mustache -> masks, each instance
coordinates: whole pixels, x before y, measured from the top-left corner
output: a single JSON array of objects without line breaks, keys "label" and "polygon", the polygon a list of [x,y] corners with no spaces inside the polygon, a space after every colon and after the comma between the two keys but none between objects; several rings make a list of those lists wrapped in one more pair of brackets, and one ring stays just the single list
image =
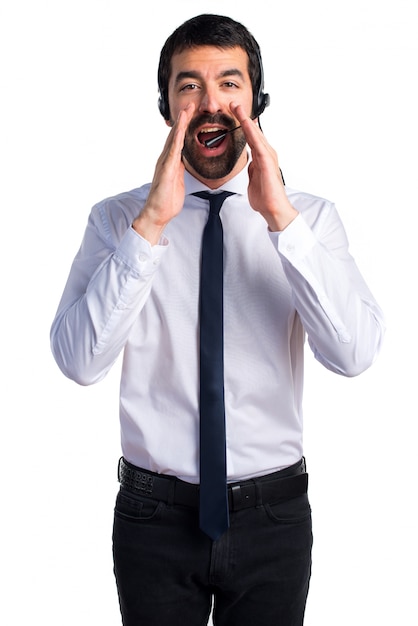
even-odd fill
[{"label": "mustache", "polygon": [[188,129],[188,133],[193,134],[195,133],[197,129],[203,125],[208,124],[216,126],[217,125],[225,127],[226,129],[231,130],[236,126],[236,122],[233,118],[222,113],[212,115],[208,114],[202,114],[192,120],[189,125]]}]

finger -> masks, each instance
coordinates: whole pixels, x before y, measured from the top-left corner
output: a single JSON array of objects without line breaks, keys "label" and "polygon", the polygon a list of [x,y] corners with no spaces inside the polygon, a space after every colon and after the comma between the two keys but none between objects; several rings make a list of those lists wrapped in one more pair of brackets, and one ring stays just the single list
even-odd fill
[{"label": "finger", "polygon": [[168,141],[177,152],[181,152],[183,148],[185,136],[186,132],[194,113],[195,107],[194,103],[189,103],[186,107],[179,112],[177,119],[172,128],[168,137]]},{"label": "finger", "polygon": [[185,134],[187,130],[188,125],[189,125],[194,113],[195,107],[194,103],[189,103],[185,108],[180,111],[175,124],[173,128]]},{"label": "finger", "polygon": [[262,134],[257,124],[251,117],[246,114],[244,109],[242,105],[231,102],[230,105],[230,109],[233,114],[239,122],[243,130],[247,140],[251,147],[251,141],[256,141],[261,139]]}]

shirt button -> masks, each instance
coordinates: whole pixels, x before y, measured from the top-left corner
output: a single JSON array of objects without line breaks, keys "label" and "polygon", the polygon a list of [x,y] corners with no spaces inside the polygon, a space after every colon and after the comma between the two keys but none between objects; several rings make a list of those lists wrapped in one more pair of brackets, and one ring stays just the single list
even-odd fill
[{"label": "shirt button", "polygon": [[286,246],[286,250],[290,253],[294,252],[295,248],[294,244],[289,244]]},{"label": "shirt button", "polygon": [[139,256],[139,260],[141,263],[145,263],[147,260],[147,256],[144,254],[140,254]]},{"label": "shirt button", "polygon": [[160,261],[159,257],[156,257],[153,262],[154,265],[158,265]]}]

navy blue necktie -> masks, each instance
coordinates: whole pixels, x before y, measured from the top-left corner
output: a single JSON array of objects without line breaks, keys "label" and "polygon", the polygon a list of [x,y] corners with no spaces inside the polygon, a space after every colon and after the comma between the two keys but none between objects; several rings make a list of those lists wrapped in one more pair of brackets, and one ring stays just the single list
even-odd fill
[{"label": "navy blue necktie", "polygon": [[226,476],[225,412],[224,403],[223,315],[223,231],[219,212],[224,201],[232,192],[211,193],[202,191],[192,194],[209,200],[210,208],[208,220],[203,233],[202,248],[200,295],[200,528],[215,541],[229,527],[229,517]]}]

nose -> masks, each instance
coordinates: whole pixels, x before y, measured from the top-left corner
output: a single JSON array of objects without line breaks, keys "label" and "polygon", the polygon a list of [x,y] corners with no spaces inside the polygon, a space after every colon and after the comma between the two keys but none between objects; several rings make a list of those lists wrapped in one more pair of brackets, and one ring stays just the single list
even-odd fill
[{"label": "nose", "polygon": [[214,114],[222,110],[221,108],[219,100],[214,89],[206,88],[203,93],[200,101],[199,108],[199,113],[207,113]]}]

